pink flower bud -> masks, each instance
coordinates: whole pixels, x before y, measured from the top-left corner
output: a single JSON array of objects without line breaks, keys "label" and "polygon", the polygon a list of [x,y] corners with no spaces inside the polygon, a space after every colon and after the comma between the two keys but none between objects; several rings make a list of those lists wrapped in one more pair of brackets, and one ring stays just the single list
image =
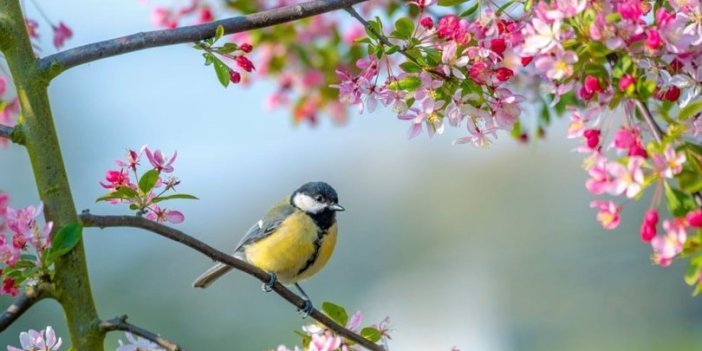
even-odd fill
[{"label": "pink flower bud", "polygon": [[656,226],[659,219],[659,217],[656,209],[649,209],[646,214],[645,213],[644,220],[645,224]]},{"label": "pink flower bud", "polygon": [[644,158],[648,160],[649,156],[646,150],[642,147],[640,143],[638,143],[634,145],[629,149],[628,156],[639,156]]},{"label": "pink flower bud", "polygon": [[689,225],[696,228],[702,228],[702,209],[698,209],[696,210],[691,212],[687,214],[686,218]]},{"label": "pink flower bud", "polygon": [[420,20],[420,25],[426,29],[432,29],[434,25],[434,22],[432,18],[428,16],[426,16]]},{"label": "pink flower bud", "polygon": [[595,77],[591,75],[587,75],[585,79],[583,84],[584,88],[590,92],[596,92],[600,93],[604,91],[599,80]]},{"label": "pink flower bud", "polygon": [[500,38],[495,38],[497,39],[492,39],[490,45],[491,50],[498,54],[501,57],[506,49],[506,44],[504,39]]},{"label": "pink flower bud", "polygon": [[246,53],[250,53],[253,49],[253,46],[249,43],[243,43],[240,47],[240,49]]},{"label": "pink flower bud", "polygon": [[214,20],[214,16],[209,6],[205,6],[200,9],[198,16],[198,23],[206,23],[210,22]]},{"label": "pink flower bud", "polygon": [[650,225],[646,223],[643,223],[640,230],[641,238],[642,242],[649,243],[656,235],[656,228],[654,225]]},{"label": "pink flower bud", "polygon": [[239,72],[232,70],[230,72],[230,81],[235,84],[239,83],[241,80],[241,76]]},{"label": "pink flower bud", "polygon": [[644,43],[644,44],[648,49],[652,50],[656,50],[661,47],[663,43],[660,34],[655,30],[651,29],[646,32],[646,39]]},{"label": "pink flower bud", "polygon": [[600,139],[601,131],[598,129],[588,129],[583,132],[583,136],[587,139],[587,144],[590,149],[596,149],[600,142],[599,137]]},{"label": "pink flower bud", "polygon": [[250,72],[255,69],[254,65],[253,64],[249,59],[244,56],[236,56],[236,62],[238,66],[248,72]]},{"label": "pink flower bud", "polygon": [[619,82],[618,86],[621,91],[626,91],[628,87],[632,85],[633,84],[635,84],[636,80],[633,76],[627,74],[627,75],[622,76]]},{"label": "pink flower bud", "polygon": [[521,63],[523,67],[525,67],[531,63],[534,57],[532,56],[528,56],[530,57],[521,57]]},{"label": "pink flower bud", "polygon": [[501,67],[496,70],[495,75],[498,80],[502,82],[504,82],[508,80],[512,77],[514,76],[514,72],[510,69],[505,67]]}]

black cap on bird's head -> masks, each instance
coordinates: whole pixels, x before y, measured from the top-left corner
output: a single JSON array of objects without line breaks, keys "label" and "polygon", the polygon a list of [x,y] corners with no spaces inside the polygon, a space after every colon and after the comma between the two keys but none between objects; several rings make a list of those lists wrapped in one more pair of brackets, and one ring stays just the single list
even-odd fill
[{"label": "black cap on bird's head", "polygon": [[333,187],[324,182],[309,182],[304,184],[296,190],[295,190],[291,196],[291,203],[296,207],[306,212],[314,214],[326,211],[344,211],[345,209],[338,204],[338,196]]}]

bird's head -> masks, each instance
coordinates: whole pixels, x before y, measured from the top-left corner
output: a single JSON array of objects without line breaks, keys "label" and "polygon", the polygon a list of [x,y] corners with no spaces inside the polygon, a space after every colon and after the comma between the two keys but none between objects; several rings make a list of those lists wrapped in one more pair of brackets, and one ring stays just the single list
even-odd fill
[{"label": "bird's head", "polygon": [[324,182],[309,182],[304,184],[292,193],[291,200],[292,205],[305,212],[311,214],[318,214],[327,211],[343,211],[346,209],[338,204],[338,196],[335,190],[328,184]]}]

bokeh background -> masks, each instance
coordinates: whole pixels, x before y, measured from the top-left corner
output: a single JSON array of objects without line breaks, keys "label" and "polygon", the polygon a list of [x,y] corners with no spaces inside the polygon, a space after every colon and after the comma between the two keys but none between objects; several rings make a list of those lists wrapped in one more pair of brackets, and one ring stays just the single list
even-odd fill
[{"label": "bokeh background", "polygon": [[[589,208],[581,156],[570,151],[576,144],[564,138],[565,121],[556,122],[545,140],[524,147],[504,135],[488,150],[450,144],[455,132],[430,140],[424,136],[408,142],[405,138],[407,125],[386,111],[361,116],[353,115],[348,125],[339,128],[324,120],[319,127],[293,126],[286,111],[266,111],[263,101],[274,85],[263,80],[250,89],[220,87],[209,67],[205,68],[198,53],[183,45],[143,51],[82,66],[68,71],[51,84],[50,95],[76,205],[101,214],[127,213],[127,208],[94,203],[104,190],[97,183],[125,150],[146,144],[169,153],[177,149],[176,175],[182,179],[181,191],[196,194],[201,200],[170,203],[188,216],[179,228],[227,252],[247,229],[275,201],[307,180],[326,180],[335,186],[347,211],[340,215],[340,235],[336,253],[325,270],[304,285],[317,304],[329,300],[363,313],[367,325],[390,315],[393,327],[391,350],[447,350],[454,345],[466,350],[690,350],[702,348],[702,298],[693,299],[681,278],[685,267],[678,264],[666,269],[650,265],[650,249],[638,240],[639,219],[648,202],[626,204],[622,226],[607,233],[594,221],[595,211]],[[176,340],[189,349],[267,350],[281,343],[291,345],[300,342],[293,332],[309,320],[301,320],[294,308],[275,295],[262,293],[258,281],[233,272],[208,290],[194,290],[189,284],[211,261],[179,245],[143,231],[125,229],[87,230],[84,237],[95,299],[103,319],[128,313],[130,321]],[[40,1],[46,13],[71,25],[76,35],[67,45],[74,46],[152,28],[148,20],[149,8],[135,1],[112,0],[88,1]],[[18,208],[39,202],[27,156],[19,146],[0,151],[0,187],[12,195],[11,205]],[[18,345],[18,332],[52,325],[66,341],[68,333],[58,304],[44,300],[0,336],[0,345]],[[42,42],[50,45],[50,35],[43,21]],[[108,347],[113,349],[121,335],[110,334]],[[29,14],[38,18],[35,8],[28,3]],[[12,301],[2,296],[1,307]],[[54,52],[47,44],[44,53]]]}]

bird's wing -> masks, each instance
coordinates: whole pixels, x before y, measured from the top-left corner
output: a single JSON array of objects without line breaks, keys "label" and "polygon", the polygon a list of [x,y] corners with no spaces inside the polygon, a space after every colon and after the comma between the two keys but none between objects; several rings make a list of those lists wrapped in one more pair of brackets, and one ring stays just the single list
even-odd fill
[{"label": "bird's wing", "polygon": [[281,224],[286,218],[296,211],[296,208],[290,204],[289,197],[286,197],[270,209],[267,212],[264,217],[251,227],[235,248],[234,252],[236,253],[245,246],[258,241],[272,234]]}]

